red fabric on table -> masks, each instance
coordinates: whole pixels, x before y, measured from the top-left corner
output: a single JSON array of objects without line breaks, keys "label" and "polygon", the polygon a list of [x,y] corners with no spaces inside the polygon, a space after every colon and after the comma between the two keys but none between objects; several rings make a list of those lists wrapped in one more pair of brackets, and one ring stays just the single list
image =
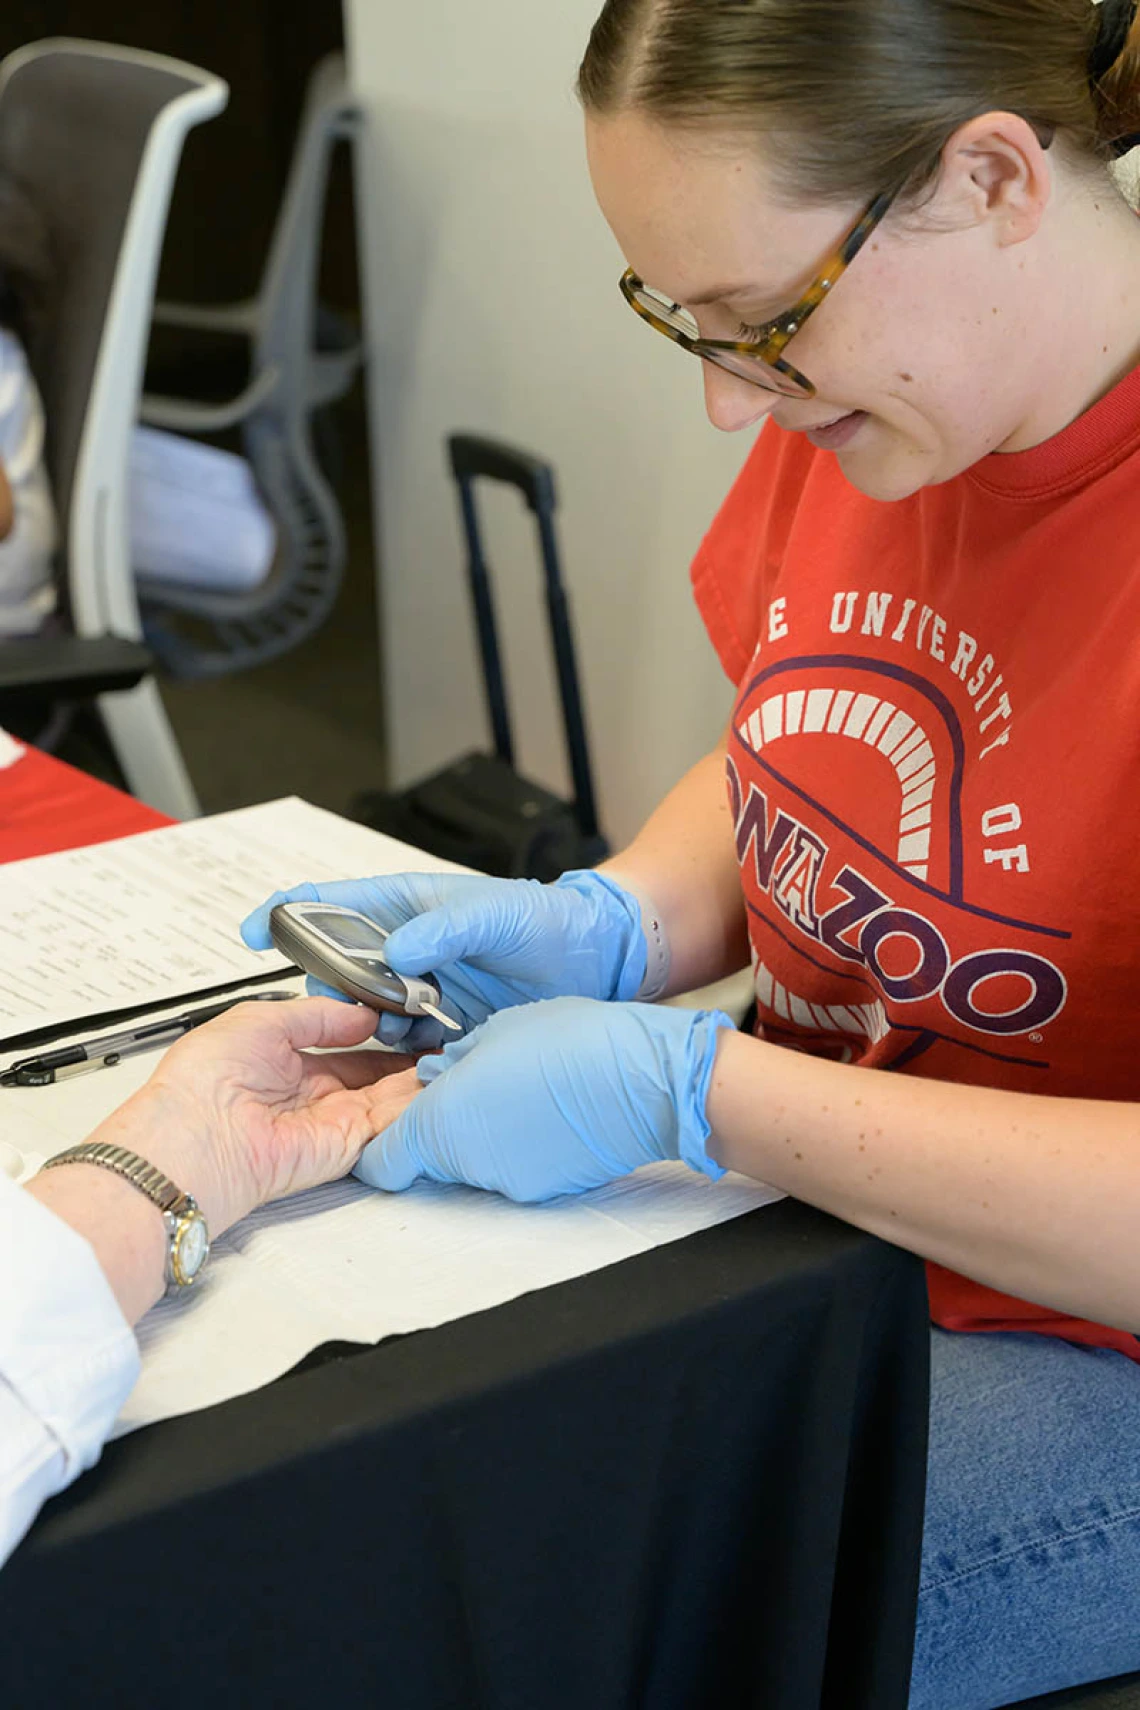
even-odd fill
[{"label": "red fabric on table", "polygon": [[98,843],[174,823],[164,815],[115,788],[29,746],[19,758],[0,771],[0,863]]}]

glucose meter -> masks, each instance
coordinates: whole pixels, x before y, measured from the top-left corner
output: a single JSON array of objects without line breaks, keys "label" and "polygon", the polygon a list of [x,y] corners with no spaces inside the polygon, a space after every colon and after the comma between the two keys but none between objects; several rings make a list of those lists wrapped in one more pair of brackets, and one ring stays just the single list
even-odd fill
[{"label": "glucose meter", "polygon": [[329,903],[300,901],[275,905],[270,912],[269,927],[272,940],[278,950],[312,977],[374,1010],[413,1016],[429,1015],[454,1032],[463,1031],[460,1025],[442,1011],[439,986],[428,977],[403,977],[390,968],[383,951],[389,932],[357,910]]}]

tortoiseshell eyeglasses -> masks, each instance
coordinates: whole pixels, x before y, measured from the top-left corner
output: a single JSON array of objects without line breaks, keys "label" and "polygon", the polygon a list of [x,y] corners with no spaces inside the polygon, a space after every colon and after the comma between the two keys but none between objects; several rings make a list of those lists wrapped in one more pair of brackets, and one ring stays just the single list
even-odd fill
[{"label": "tortoiseshell eyeglasses", "polygon": [[620,290],[633,309],[649,324],[688,351],[759,387],[788,396],[810,398],[817,391],[811,381],[782,357],[784,349],[831,290],[887,212],[898,192],[889,192],[876,197],[794,306],[763,326],[760,337],[743,342],[702,338],[693,313],[651,289],[629,268],[619,280]]}]

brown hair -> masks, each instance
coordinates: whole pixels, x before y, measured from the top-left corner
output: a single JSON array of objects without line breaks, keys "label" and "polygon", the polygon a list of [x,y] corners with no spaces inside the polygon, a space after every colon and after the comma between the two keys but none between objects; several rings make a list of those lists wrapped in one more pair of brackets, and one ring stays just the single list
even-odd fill
[{"label": "brown hair", "polygon": [[1088,0],[607,0],[592,32],[579,75],[578,93],[587,110],[604,115],[631,108],[665,122],[765,135],[781,185],[791,194],[855,200],[900,187],[916,195],[932,183],[948,136],[972,117],[993,110],[1015,112],[1032,123],[1044,140],[1057,134],[1078,158],[1100,163],[1113,158],[1115,141],[1140,130],[1140,32],[1134,24],[1125,52],[1096,80],[1089,73],[1097,43],[1122,0],[1095,6]]}]

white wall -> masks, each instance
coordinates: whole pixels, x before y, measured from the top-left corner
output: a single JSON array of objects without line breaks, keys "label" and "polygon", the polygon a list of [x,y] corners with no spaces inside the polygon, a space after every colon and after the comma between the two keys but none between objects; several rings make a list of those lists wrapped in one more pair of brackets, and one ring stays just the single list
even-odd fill
[{"label": "white wall", "polygon": [[[500,436],[551,459],[559,476],[561,533],[604,828],[616,841],[626,838],[682,771],[716,740],[731,697],[691,601],[688,561],[748,448],[743,438],[719,435],[704,418],[698,365],[638,324],[616,290],[622,259],[592,200],[572,82],[599,0],[345,0],[351,72],[367,114],[359,193],[368,328],[374,465],[381,524],[380,571],[383,661],[395,775],[399,784],[488,739],[466,598],[457,510],[442,448],[444,432],[461,428]],[[491,489],[483,508],[500,606],[521,767],[555,788],[567,786],[528,514],[511,489]]]}]

